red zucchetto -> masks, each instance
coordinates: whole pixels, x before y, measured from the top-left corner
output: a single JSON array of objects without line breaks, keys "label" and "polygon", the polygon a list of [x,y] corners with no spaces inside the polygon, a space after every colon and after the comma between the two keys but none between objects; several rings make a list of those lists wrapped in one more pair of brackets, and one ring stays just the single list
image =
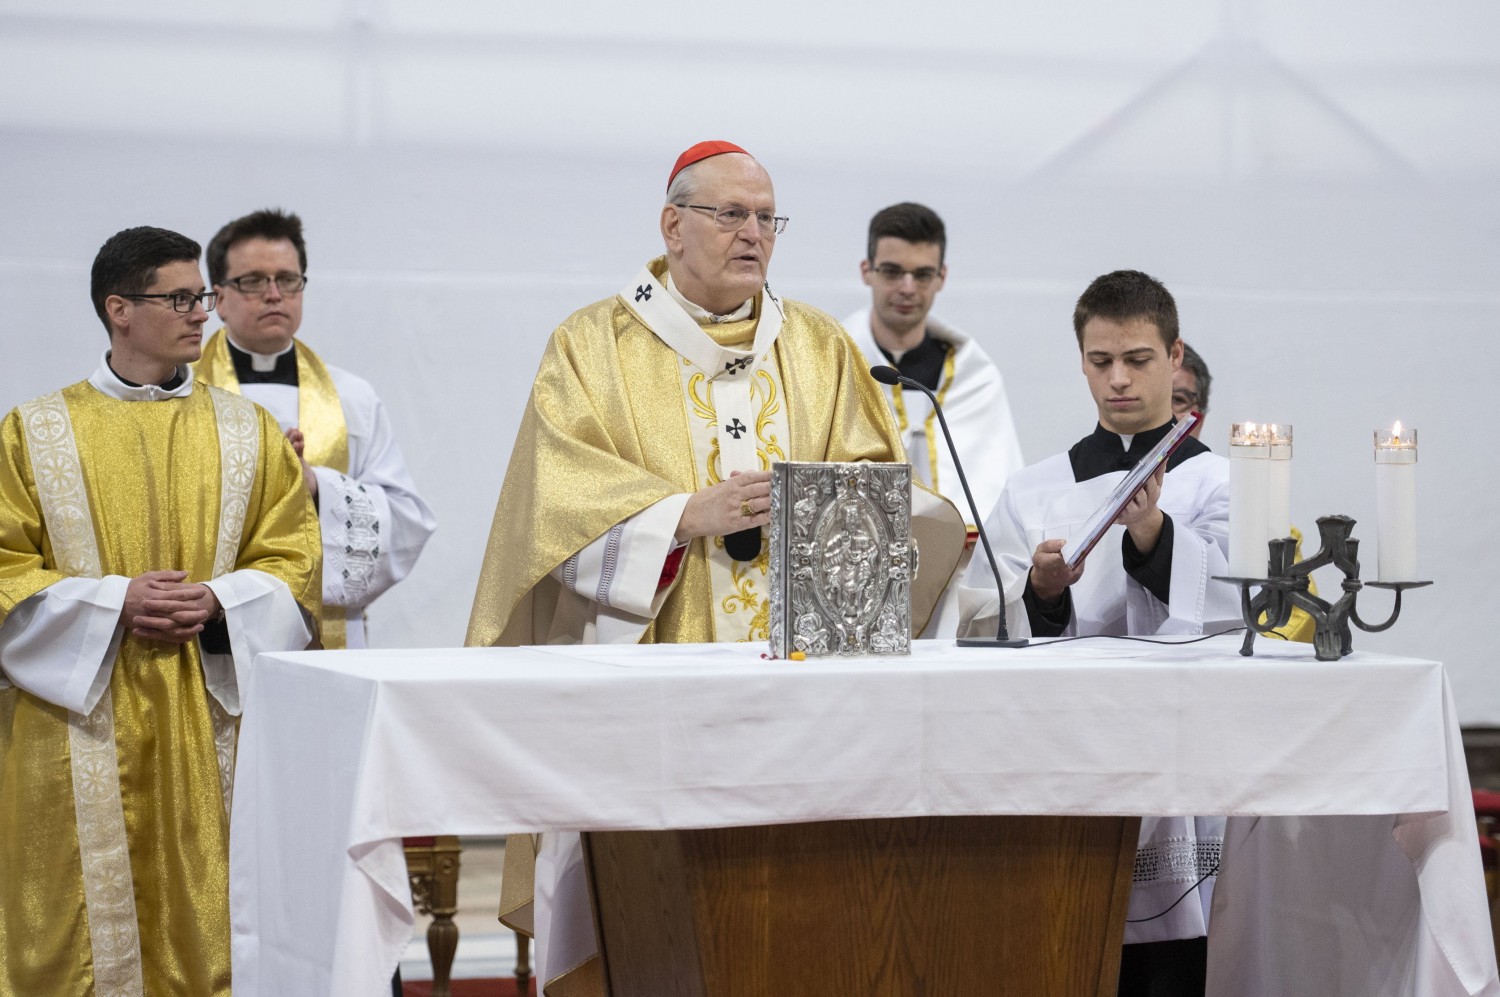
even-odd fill
[{"label": "red zucchetto", "polygon": [[721,154],[732,153],[748,154],[744,149],[730,142],[715,140],[698,142],[686,150],[677,159],[668,180],[668,189],[677,175],[685,168],[698,162]]}]

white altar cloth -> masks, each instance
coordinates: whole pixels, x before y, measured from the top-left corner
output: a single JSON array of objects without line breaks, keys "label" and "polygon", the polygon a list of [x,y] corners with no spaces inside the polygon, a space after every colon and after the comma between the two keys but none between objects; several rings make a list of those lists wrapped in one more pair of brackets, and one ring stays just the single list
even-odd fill
[{"label": "white altar cloth", "polygon": [[1231,814],[1210,929],[1210,996],[1266,994],[1397,995],[1500,994],[1465,766],[1447,677],[1438,662],[1359,652],[1339,662],[1315,662],[1310,646],[1258,641],[1255,658],[1239,657],[1237,637],[1176,646],[1098,639],[999,651],[958,650],[950,641],[917,641],[912,656],[799,662],[763,660],[762,645],[591,646],[285,653],[258,657],[246,690],[232,818],[230,874],[236,997],[382,995],[414,926],[400,837],[412,835],[715,827],[849,818],[981,814]]}]

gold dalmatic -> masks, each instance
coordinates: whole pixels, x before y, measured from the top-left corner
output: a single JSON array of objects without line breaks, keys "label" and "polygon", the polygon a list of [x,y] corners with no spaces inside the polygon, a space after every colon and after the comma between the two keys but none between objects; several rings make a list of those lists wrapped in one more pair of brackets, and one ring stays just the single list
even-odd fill
[{"label": "gold dalmatic", "polygon": [[[206,690],[197,641],[174,646],[125,634],[95,705],[88,714],[74,713],[14,687],[0,689],[0,920],[0,995],[91,994],[115,997],[170,993],[229,994],[228,807],[236,724]],[[242,398],[209,388],[164,401],[130,402],[109,398],[85,382],[22,405],[0,425],[0,619],[26,598],[66,577],[134,576],[172,566],[201,581],[250,564],[284,581],[304,607],[318,608],[317,535],[296,465],[270,417]],[[204,476],[189,478],[184,468],[201,469]]]},{"label": "gold dalmatic", "polygon": [[[309,464],[327,467],[347,475],[349,471],[349,456],[347,426],[342,406],[331,375],[320,358],[301,341],[294,339],[298,384],[298,428],[304,436],[304,458]],[[230,352],[226,328],[219,328],[205,345],[195,369],[197,379],[240,395],[241,389]],[[321,626],[321,642],[325,649],[341,649],[347,646],[345,610],[337,605],[324,608]]]}]

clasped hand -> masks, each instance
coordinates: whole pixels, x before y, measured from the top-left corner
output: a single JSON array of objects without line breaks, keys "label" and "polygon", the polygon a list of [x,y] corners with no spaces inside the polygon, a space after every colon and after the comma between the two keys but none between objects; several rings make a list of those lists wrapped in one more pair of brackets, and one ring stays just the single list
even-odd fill
[{"label": "clasped hand", "polygon": [[728,479],[699,490],[689,497],[676,530],[676,538],[679,543],[701,536],[721,536],[768,524],[770,520],[770,471],[735,471]]},{"label": "clasped hand", "polygon": [[182,571],[150,571],[132,579],[128,585],[120,619],[133,636],[171,644],[185,644],[201,632],[208,621],[218,616],[222,608],[212,589],[203,584],[186,582],[187,573]]}]

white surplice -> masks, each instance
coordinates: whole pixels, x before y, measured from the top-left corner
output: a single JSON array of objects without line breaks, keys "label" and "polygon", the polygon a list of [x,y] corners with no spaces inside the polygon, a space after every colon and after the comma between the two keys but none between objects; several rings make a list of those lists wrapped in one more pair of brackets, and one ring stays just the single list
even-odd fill
[{"label": "white surplice", "polygon": [[[1212,577],[1226,575],[1229,503],[1228,460],[1204,451],[1167,470],[1157,505],[1173,522],[1170,600],[1164,604],[1128,575],[1122,564],[1123,526],[1112,525],[1086,560],[1083,576],[1071,588],[1073,615],[1062,635],[1190,634],[1213,632],[1240,625],[1238,592],[1230,584],[1213,582]],[[1027,467],[1011,477],[986,523],[1005,586],[1007,625],[1012,635],[1026,636],[1032,633],[1022,598],[1035,549],[1045,539],[1073,540],[1123,477],[1123,469],[1077,481],[1067,452]],[[993,632],[999,602],[988,566],[974,561],[967,569],[960,595],[966,632]]]},{"label": "white surplice", "polygon": [[[326,613],[332,606],[345,609],[347,648],[366,648],[365,610],[374,600],[410,573],[437,524],[433,512],[417,491],[394,433],[388,411],[368,381],[342,368],[324,362],[339,397],[347,429],[349,474],[325,466],[312,466],[319,487],[318,506],[324,554],[323,601]],[[284,431],[299,425],[298,386],[288,384],[253,382],[240,384],[239,393],[269,410]],[[273,369],[277,355],[249,354],[256,369]]]}]

